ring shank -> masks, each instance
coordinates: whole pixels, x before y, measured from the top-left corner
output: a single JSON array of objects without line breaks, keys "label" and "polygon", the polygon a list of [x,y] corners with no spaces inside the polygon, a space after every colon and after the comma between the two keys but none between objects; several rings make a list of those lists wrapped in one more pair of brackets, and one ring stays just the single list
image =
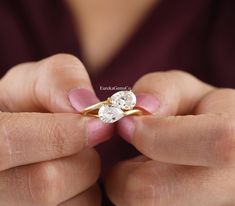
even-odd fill
[{"label": "ring shank", "polygon": [[133,110],[129,110],[124,112],[124,116],[135,115],[143,115],[144,114],[143,110],[137,109],[131,109]]},{"label": "ring shank", "polygon": [[[87,116],[85,115],[91,116],[89,115],[94,113],[94,111],[98,110],[101,106],[108,103],[107,99],[106,101],[103,101],[90,106],[85,108],[81,113],[82,115]],[[98,113],[97,116],[95,117],[98,117]],[[94,116],[93,114],[92,116]]]},{"label": "ring shank", "polygon": [[[93,105],[87,107],[79,114],[85,115],[83,116],[99,117],[98,112],[100,108],[104,105],[108,105],[110,103],[110,99],[108,98],[107,100],[100,102],[97,103]],[[144,110],[140,108],[134,108],[131,110],[124,110],[123,112],[124,116],[135,115],[143,115],[148,113]]]}]

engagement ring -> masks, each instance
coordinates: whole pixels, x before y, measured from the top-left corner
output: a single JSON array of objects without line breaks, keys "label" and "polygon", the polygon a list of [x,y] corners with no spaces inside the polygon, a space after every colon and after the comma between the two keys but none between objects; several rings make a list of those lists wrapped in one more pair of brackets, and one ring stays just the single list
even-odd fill
[{"label": "engagement ring", "polygon": [[146,112],[145,111],[138,108],[135,108],[136,102],[136,98],[135,94],[131,91],[120,91],[115,93],[110,97],[106,99],[108,100],[103,101],[85,108],[81,114],[87,116],[91,116],[100,118],[103,122],[108,123],[113,123],[121,119],[122,117],[130,115],[142,115]]}]

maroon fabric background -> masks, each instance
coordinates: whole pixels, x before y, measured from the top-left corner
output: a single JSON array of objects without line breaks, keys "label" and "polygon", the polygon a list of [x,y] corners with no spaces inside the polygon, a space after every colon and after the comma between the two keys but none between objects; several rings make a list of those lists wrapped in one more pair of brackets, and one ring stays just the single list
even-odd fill
[{"label": "maroon fabric background", "polygon": [[[132,86],[135,81],[144,74],[153,71],[162,71],[172,69],[181,69],[189,72],[201,79],[216,86],[227,87],[235,87],[235,0],[180,0],[176,1],[172,0],[162,0],[162,2],[151,12],[146,20],[128,42],[100,73],[96,75],[91,75],[93,84],[98,96],[103,99],[113,93],[113,91],[104,91],[100,90],[100,86]],[[8,69],[17,64],[22,62],[39,60],[50,55],[60,52],[74,54],[85,63],[75,30],[72,17],[63,0],[39,0],[35,1],[29,0],[0,0],[0,75],[3,75]],[[138,153],[131,146],[126,143],[119,137],[115,135],[112,140],[97,147],[102,157],[103,163],[103,171],[106,171],[107,167],[120,160],[133,156]],[[103,205],[108,205],[107,201]]]}]

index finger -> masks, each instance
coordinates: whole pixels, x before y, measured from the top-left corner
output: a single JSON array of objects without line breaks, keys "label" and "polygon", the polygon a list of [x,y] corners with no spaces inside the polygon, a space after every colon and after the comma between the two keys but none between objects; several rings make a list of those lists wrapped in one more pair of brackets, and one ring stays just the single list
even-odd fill
[{"label": "index finger", "polygon": [[[153,115],[149,116],[122,119],[118,124],[119,132],[127,141],[131,143],[141,152],[150,158],[161,161],[179,164],[200,165],[217,164],[208,159],[213,155],[207,155],[209,149],[212,152],[211,142],[219,135],[214,135],[214,132],[208,132],[213,130],[221,119],[218,115],[192,116],[174,116],[178,115],[193,114],[195,108],[202,99],[209,93],[215,90],[212,86],[206,84],[189,74],[179,71],[172,71],[168,72],[161,72],[151,73],[138,80],[133,89],[137,95],[137,105],[147,110],[150,109]],[[218,161],[215,157],[213,160]],[[222,129],[221,126],[218,130]]]},{"label": "index finger", "polygon": [[192,112],[194,108],[203,97],[210,92],[216,88],[203,82],[196,78],[190,74],[182,71],[176,70],[164,72],[158,72],[150,73],[145,75],[136,82],[133,89],[137,96],[137,106],[142,107],[146,110],[150,112],[159,116],[179,115],[188,114]]},{"label": "index finger", "polygon": [[99,101],[95,94],[89,78],[89,76],[83,64],[74,56],[66,54],[58,54],[36,62],[25,63],[16,66],[9,70],[5,76],[0,80],[0,110],[11,112],[46,112],[44,111],[53,112],[75,112],[75,108],[77,111],[80,109],[91,105]]}]

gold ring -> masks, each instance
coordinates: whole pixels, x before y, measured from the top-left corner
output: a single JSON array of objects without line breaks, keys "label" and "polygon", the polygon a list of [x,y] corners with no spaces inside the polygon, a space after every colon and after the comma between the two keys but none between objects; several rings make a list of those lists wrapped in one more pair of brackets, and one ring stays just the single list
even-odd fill
[{"label": "gold ring", "polygon": [[85,108],[81,113],[82,115],[87,116],[91,116],[100,118],[100,120],[106,123],[113,123],[121,119],[122,117],[132,115],[142,115],[146,113],[143,109],[135,108],[136,102],[136,98],[135,94],[131,91],[120,91],[115,93],[110,97],[106,100],[95,104]]}]

